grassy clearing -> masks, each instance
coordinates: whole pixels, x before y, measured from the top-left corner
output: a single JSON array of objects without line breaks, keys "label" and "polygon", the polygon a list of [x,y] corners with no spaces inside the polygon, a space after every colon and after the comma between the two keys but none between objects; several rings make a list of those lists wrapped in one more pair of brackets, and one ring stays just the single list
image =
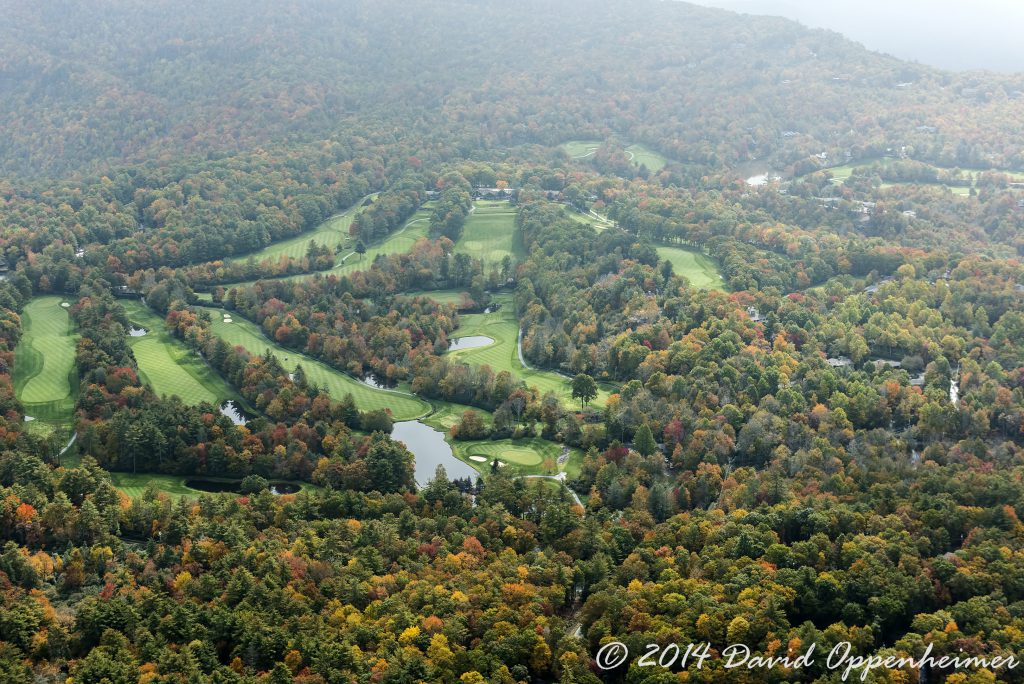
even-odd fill
[{"label": "grassy clearing", "polygon": [[522,243],[515,225],[516,211],[507,202],[495,201],[476,201],[473,213],[467,218],[463,233],[455,248],[455,252],[462,252],[482,261],[487,265],[500,263],[506,255],[520,260],[525,255]]},{"label": "grassy clearing", "polygon": [[[185,483],[188,478],[184,476],[180,476],[156,474],[138,474],[115,472],[109,472],[111,480],[115,487],[131,498],[140,498],[144,496],[147,488],[152,485],[159,491],[168,495],[171,499],[176,501],[182,498],[197,498],[204,495],[213,496],[218,494],[189,488]],[[292,482],[307,491],[317,489],[307,482]],[[228,480],[224,478],[217,478],[203,475],[202,478],[208,480]],[[237,493],[225,492],[221,494],[237,497]]]},{"label": "grassy clearing", "polygon": [[[21,315],[23,333],[15,352],[15,362],[12,378],[15,391],[27,414],[40,421],[56,425],[69,423],[73,413],[77,388],[77,377],[75,373],[75,354],[77,335],[73,333],[71,320],[66,308],[60,305],[68,301],[58,295],[34,298],[24,308]],[[44,426],[38,425],[35,430],[45,430]]]},{"label": "grassy clearing", "polygon": [[660,259],[671,261],[675,274],[687,277],[694,288],[702,289],[725,290],[724,281],[716,263],[709,257],[699,252],[672,246],[657,246],[656,250]]},{"label": "grassy clearing", "polygon": [[464,307],[469,300],[469,296],[468,292],[458,289],[450,289],[446,290],[426,291],[422,290],[406,292],[405,296],[412,297],[419,296],[426,297],[441,304],[452,304],[458,307]]},{"label": "grassy clearing", "polygon": [[574,140],[563,144],[563,148],[570,157],[577,159],[589,158],[595,153],[602,143],[600,140]]},{"label": "grassy clearing", "polygon": [[351,241],[349,229],[356,215],[362,211],[364,201],[368,198],[364,197],[344,212],[330,218],[312,230],[292,238],[272,244],[257,252],[228,259],[227,262],[243,262],[251,259],[257,262],[285,257],[300,259],[305,256],[310,242],[329,247],[348,246]]},{"label": "grassy clearing", "polygon": [[[480,335],[489,337],[495,341],[488,346],[454,352],[450,354],[466,362],[478,365],[488,365],[496,372],[507,370],[530,385],[536,387],[542,394],[551,391],[560,396],[566,405],[574,406],[578,405],[571,397],[571,383],[569,378],[553,372],[527,369],[520,363],[517,348],[519,324],[517,320],[511,294],[503,293],[494,296],[493,302],[501,305],[498,310],[489,314],[468,314],[460,316],[460,327],[453,333],[453,337]],[[608,388],[602,386],[600,395],[594,403],[600,406],[607,400]]]},{"label": "grassy clearing", "polygon": [[139,301],[130,301],[123,304],[133,325],[147,329],[147,334],[140,337],[130,337],[129,342],[138,363],[142,378],[158,395],[167,396],[176,395],[187,404],[194,405],[205,401],[218,405],[228,399],[240,399],[227,382],[184,344],[169,334],[162,319]]},{"label": "grassy clearing", "polygon": [[430,411],[430,405],[422,399],[396,391],[375,389],[310,357],[285,348],[275,343],[265,336],[257,325],[234,312],[229,312],[232,322],[224,322],[225,310],[205,308],[213,320],[211,331],[230,344],[245,347],[251,354],[262,355],[270,350],[284,366],[291,371],[301,363],[309,381],[327,390],[330,395],[338,401],[350,393],[360,410],[390,409],[395,420],[410,420],[424,415]]},{"label": "grassy clearing", "polygon": [[[333,268],[313,274],[299,274],[279,279],[289,281],[310,279],[318,274],[326,277],[330,275],[341,276],[368,269],[378,255],[384,255],[408,252],[419,238],[427,237],[431,210],[428,204],[416,212],[403,227],[395,231],[382,241],[367,248],[367,252],[360,257],[353,249],[347,249],[336,258],[336,264]],[[232,287],[242,287],[250,285],[257,281],[248,281],[223,285],[226,291]]]},{"label": "grassy clearing", "polygon": [[[832,175],[831,182],[838,184],[844,184],[853,174],[855,170],[867,168],[876,163],[884,165],[895,160],[883,157],[858,160],[841,166],[831,167],[822,170],[828,171]],[[884,182],[880,185],[881,189],[901,186],[920,185],[927,185],[946,188],[955,195],[962,196],[969,196],[971,188],[975,183],[978,175],[985,170],[974,168],[961,168],[965,175],[974,177],[970,185],[955,185],[938,182],[934,183],[920,182]],[[989,170],[999,173],[1007,174],[1013,182],[1024,182],[1024,171]],[[948,169],[948,167],[936,167],[938,169]]]},{"label": "grassy clearing", "polygon": [[[631,144],[624,148],[624,152],[637,167],[642,165],[652,172],[658,172],[671,161],[664,156],[643,144]],[[585,160],[592,158],[603,142],[598,140],[574,140],[563,144],[562,148],[572,159]]]},{"label": "grassy clearing", "polygon": [[626,148],[627,153],[633,154],[633,162],[639,166],[642,165],[646,166],[649,171],[654,172],[659,171],[670,162],[667,158],[646,146],[639,144],[634,144]]},{"label": "grassy clearing", "polygon": [[[490,463],[495,459],[506,464],[504,470],[520,475],[552,475],[559,472],[560,467],[557,461],[563,450],[562,445],[539,438],[468,441],[464,442],[457,441],[452,444],[455,455],[485,473],[490,471]],[[582,452],[577,449],[570,449],[570,456],[565,466],[575,461],[582,462]],[[486,459],[484,461],[474,460],[473,457]],[[579,465],[574,465],[577,471]]]}]

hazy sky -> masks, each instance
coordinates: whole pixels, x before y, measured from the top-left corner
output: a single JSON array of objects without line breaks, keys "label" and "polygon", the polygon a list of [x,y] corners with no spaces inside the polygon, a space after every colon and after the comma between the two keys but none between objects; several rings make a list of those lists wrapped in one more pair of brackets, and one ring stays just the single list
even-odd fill
[{"label": "hazy sky", "polygon": [[798,20],[805,25],[835,30],[871,49],[947,69],[983,69],[1024,72],[1024,0],[689,0],[695,3],[753,14],[779,15]]}]

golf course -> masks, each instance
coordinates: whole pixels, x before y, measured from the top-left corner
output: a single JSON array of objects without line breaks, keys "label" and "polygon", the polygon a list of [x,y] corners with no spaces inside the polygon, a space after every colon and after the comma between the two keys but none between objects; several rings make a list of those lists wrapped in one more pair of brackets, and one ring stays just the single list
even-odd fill
[{"label": "golf course", "polygon": [[138,329],[145,329],[146,333],[128,338],[140,370],[141,378],[160,396],[178,396],[187,404],[197,404],[204,401],[217,404],[229,399],[238,399],[237,393],[211,368],[196,354],[183,343],[169,334],[162,319],[141,302],[132,300],[122,303],[133,325]]},{"label": "golf course", "polygon": [[[640,144],[631,144],[622,149],[629,158],[637,167],[644,166],[652,172],[660,171],[670,160],[647,146]],[[562,149],[573,159],[585,161],[591,158],[604,143],[599,140],[573,140],[563,144]]]},{"label": "golf course", "polygon": [[292,238],[271,244],[257,252],[229,259],[228,262],[243,262],[251,259],[257,262],[284,257],[299,259],[306,255],[310,241],[320,246],[336,248],[340,245],[346,245],[350,242],[349,229],[356,216],[362,211],[364,202],[376,195],[371,195],[361,199],[345,211],[328,219],[315,228]]},{"label": "golf course", "polygon": [[291,372],[301,363],[309,382],[325,389],[334,399],[339,400],[351,393],[359,410],[390,409],[394,420],[410,420],[427,414],[430,410],[430,405],[422,399],[400,391],[377,389],[361,382],[313,358],[278,345],[265,336],[256,324],[235,313],[213,308],[203,308],[212,318],[211,331],[230,344],[245,347],[251,354],[262,355],[270,351]]},{"label": "golf course", "polygon": [[[496,372],[506,370],[529,385],[537,388],[542,394],[551,391],[560,396],[566,405],[579,405],[571,397],[571,382],[568,377],[552,372],[526,368],[520,361],[517,346],[519,329],[512,294],[502,293],[492,297],[492,305],[499,305],[498,310],[491,313],[461,315],[459,327],[451,337],[485,336],[493,340],[492,344],[449,353],[454,357],[466,362],[478,365],[488,365]],[[601,387],[599,395],[593,403],[599,406],[604,404],[608,395],[608,387]]]},{"label": "golf course", "polygon": [[[378,255],[384,255],[408,252],[419,239],[427,236],[429,227],[430,207],[429,203],[420,209],[400,228],[381,241],[372,245],[368,245],[366,253],[361,255],[355,252],[354,244],[337,256],[334,267],[317,273],[325,277],[330,275],[341,276],[368,269]],[[271,246],[252,256],[258,261],[275,255],[275,248],[287,243],[283,242]],[[291,245],[290,249],[300,249],[300,255],[304,254],[312,233],[302,235],[302,242]],[[308,273],[289,276],[279,280],[292,281],[312,278],[315,274]],[[223,284],[225,290],[235,287],[245,287],[257,281],[246,281],[235,283]],[[347,214],[331,220],[347,221],[350,226],[354,213],[350,218]],[[343,232],[347,236],[347,226]],[[333,234],[342,234],[335,230]],[[320,244],[331,244],[326,241]],[[295,242],[298,238],[287,242]]]},{"label": "golf course", "polygon": [[28,301],[21,314],[22,337],[15,350],[15,360],[12,378],[16,395],[23,405],[27,416],[54,427],[69,424],[72,418],[77,390],[77,376],[75,369],[76,336],[73,331],[73,325],[67,310],[70,302],[58,296],[41,296]]}]

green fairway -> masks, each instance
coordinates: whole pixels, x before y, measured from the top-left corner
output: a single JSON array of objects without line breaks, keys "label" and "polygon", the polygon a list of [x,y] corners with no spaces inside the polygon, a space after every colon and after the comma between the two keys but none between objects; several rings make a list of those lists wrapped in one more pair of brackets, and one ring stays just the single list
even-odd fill
[{"label": "green fairway", "polygon": [[349,229],[355,217],[360,213],[367,198],[365,197],[344,212],[330,218],[312,230],[292,238],[269,245],[260,251],[226,260],[228,262],[243,262],[251,259],[257,262],[284,257],[299,259],[305,256],[311,241],[321,246],[335,248],[341,245],[347,246],[351,239],[349,235]]},{"label": "green fairway", "polygon": [[[323,276],[333,275],[341,276],[368,269],[378,255],[398,254],[410,251],[416,241],[428,235],[430,211],[429,204],[416,212],[405,224],[382,241],[367,247],[366,253],[360,257],[353,249],[347,249],[337,257],[335,266],[329,270],[317,272]],[[315,274],[299,274],[279,279],[289,281],[313,278]],[[256,280],[222,285],[225,290],[235,287],[241,287],[253,284]]]},{"label": "green fairway", "polygon": [[237,394],[227,382],[182,342],[169,334],[162,319],[140,301],[127,301],[123,304],[133,326],[147,329],[146,336],[128,338],[139,367],[142,378],[159,396],[178,396],[187,404],[194,405],[205,401],[218,405],[228,399],[238,399]]},{"label": "green fairway", "polygon": [[[571,380],[555,372],[526,369],[520,362],[517,349],[519,324],[517,319],[511,294],[503,293],[493,296],[493,303],[502,305],[497,311],[487,314],[465,314],[460,317],[460,326],[451,337],[462,337],[480,335],[492,338],[494,343],[484,347],[451,352],[452,356],[476,365],[489,365],[496,373],[507,369],[516,377],[537,388],[542,394],[551,391],[560,396],[565,404],[578,407],[578,402],[571,399]],[[608,395],[607,387],[602,387],[599,396],[593,403],[599,406],[603,405]]]},{"label": "green fairway", "polygon": [[[171,499],[176,500],[186,497],[197,498],[204,495],[213,496],[218,494],[187,487],[185,483],[188,477],[171,475],[155,474],[137,474],[117,472],[109,472],[110,478],[115,487],[131,498],[139,498],[145,495],[146,488],[152,484],[159,492],[167,494]],[[302,490],[312,490],[317,488],[308,483],[296,481],[292,484],[298,485]],[[202,480],[213,480],[234,481],[227,478],[220,478],[203,475]],[[238,497],[239,493],[225,492],[223,494]]]},{"label": "green fairway", "polygon": [[665,246],[657,246],[656,250],[660,259],[670,261],[676,274],[686,277],[694,288],[702,289],[725,290],[724,281],[714,260],[702,253],[677,247]]},{"label": "green fairway", "polygon": [[462,308],[469,300],[469,294],[463,290],[457,289],[449,289],[447,290],[425,291],[412,291],[405,293],[405,296],[412,297],[419,296],[426,297],[441,304],[452,304]]},{"label": "green fairway", "polygon": [[575,159],[583,159],[592,157],[599,147],[601,146],[602,142],[598,140],[574,140],[563,144],[563,148],[568,155]]},{"label": "green fairway", "polygon": [[[301,363],[310,382],[325,389],[334,399],[339,400],[348,394],[352,395],[359,409],[366,411],[384,408],[390,409],[394,420],[410,420],[424,415],[430,411],[430,405],[420,398],[397,391],[377,389],[363,383],[310,357],[285,348],[273,342],[263,334],[257,325],[236,313],[212,308],[203,308],[213,319],[211,331],[230,344],[245,347],[251,354],[262,355],[270,350],[288,370],[292,370]],[[224,322],[224,313],[230,315],[231,323]]]},{"label": "green fairway", "polygon": [[64,423],[70,421],[74,410],[77,379],[74,366],[77,335],[73,334],[71,318],[62,303],[69,303],[64,298],[56,296],[37,297],[27,303],[22,312],[22,337],[15,351],[15,361],[12,379],[16,395],[24,406],[26,414],[39,420],[54,423]]},{"label": "green fairway", "polygon": [[[642,165],[652,172],[658,172],[671,161],[664,156],[643,144],[630,144],[623,150],[630,161],[638,167]],[[562,148],[571,158],[579,160],[587,160],[592,158],[603,142],[598,140],[574,140],[563,144]]]},{"label": "green fairway", "polygon": [[521,258],[524,252],[515,224],[516,211],[508,202],[496,201],[476,201],[474,205],[473,213],[467,218],[462,235],[455,248],[455,252],[462,252],[483,261],[487,267],[492,264],[500,264],[505,256]]},{"label": "green fairway", "polygon": [[[986,170],[975,168],[960,168],[970,185],[958,185],[939,182],[882,182],[879,188],[884,189],[898,186],[927,185],[946,188],[955,195],[962,196],[969,196],[971,187],[976,183],[978,174]],[[838,184],[843,184],[849,180],[855,170],[867,168],[877,163],[883,165],[889,164],[894,159],[886,157],[875,157],[851,162],[840,166],[830,167],[821,170],[828,171],[831,175],[831,182]],[[990,169],[988,171],[1009,175],[1011,182],[1024,182],[1024,172],[1019,171]],[[934,168],[942,170],[952,170],[948,167],[934,166]]]},{"label": "green fairway", "polygon": [[641,165],[646,166],[649,171],[654,172],[660,171],[663,167],[667,165],[669,160],[667,158],[646,146],[641,144],[634,144],[626,148],[627,154],[632,154],[632,161],[639,166]]}]

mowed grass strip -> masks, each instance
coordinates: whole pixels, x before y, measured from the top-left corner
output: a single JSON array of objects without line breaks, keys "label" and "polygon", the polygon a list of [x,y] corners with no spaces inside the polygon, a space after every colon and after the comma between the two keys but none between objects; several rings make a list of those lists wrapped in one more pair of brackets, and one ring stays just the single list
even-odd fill
[{"label": "mowed grass strip", "polygon": [[23,333],[15,352],[15,365],[12,379],[17,397],[25,407],[26,413],[40,419],[55,421],[70,419],[74,407],[73,378],[77,337],[72,330],[72,323],[66,308],[60,305],[66,299],[56,296],[45,296],[32,299],[24,308],[21,315]]},{"label": "mowed grass strip", "polygon": [[638,166],[642,165],[646,166],[649,171],[654,172],[659,171],[666,166],[669,160],[661,154],[642,144],[634,144],[626,148],[627,153],[631,153],[633,157],[632,161]]},{"label": "mowed grass strip", "polygon": [[[373,388],[311,357],[282,347],[265,336],[256,324],[242,317],[237,313],[211,308],[201,308],[211,315],[213,321],[211,327],[212,332],[232,345],[241,346],[256,355],[263,355],[270,351],[275,355],[285,368],[292,372],[301,363],[309,382],[325,389],[334,399],[339,400],[351,393],[358,408],[365,411],[389,408],[394,419],[399,421],[417,418],[430,412],[430,405],[420,398],[395,391]],[[232,322],[224,322],[224,313],[229,315]]]},{"label": "mowed grass strip", "polygon": [[283,256],[298,259],[305,256],[311,241],[319,245],[333,248],[350,242],[349,229],[354,219],[364,208],[363,203],[373,195],[363,198],[347,210],[328,219],[312,230],[303,233],[295,237],[272,244],[257,252],[227,259],[227,263],[242,262],[252,259],[257,262],[269,259],[278,259]]},{"label": "mowed grass strip", "polygon": [[515,223],[516,211],[508,202],[498,201],[476,201],[474,205],[473,213],[467,217],[463,233],[455,247],[455,251],[465,253],[489,265],[501,262],[506,255],[515,258],[522,258],[524,251]]},{"label": "mowed grass strip", "polygon": [[602,142],[598,140],[573,140],[563,144],[563,148],[570,157],[578,159],[591,157],[597,150],[601,146]]},{"label": "mowed grass strip", "polygon": [[[369,269],[377,255],[398,254],[408,252],[419,239],[427,236],[429,227],[430,208],[421,208],[403,226],[375,245],[367,246],[367,252],[361,256],[354,251],[355,242],[350,242],[351,248],[336,257],[335,266],[331,269],[310,274],[299,274],[279,279],[286,281],[306,280],[319,276],[341,276]],[[222,285],[227,290],[234,287],[242,287],[254,284],[256,280]]]},{"label": "mowed grass strip", "polygon": [[237,399],[236,393],[227,382],[181,341],[170,335],[162,318],[139,301],[128,301],[123,304],[130,320],[135,327],[145,328],[148,332],[145,336],[128,338],[144,381],[160,396],[178,396],[186,404],[195,405],[205,401],[218,405],[228,399]]},{"label": "mowed grass strip", "polygon": [[690,282],[692,287],[699,289],[726,290],[725,285],[718,266],[713,259],[702,253],[677,247],[665,246],[659,246],[655,248],[660,259],[669,261],[677,275],[685,276]]},{"label": "mowed grass strip", "polygon": [[[571,379],[555,372],[526,369],[520,362],[517,347],[519,326],[511,294],[503,293],[493,296],[493,304],[501,304],[498,310],[488,314],[467,314],[460,316],[460,327],[452,333],[452,338],[479,335],[490,337],[495,342],[485,347],[449,352],[455,358],[476,365],[488,365],[496,372],[507,370],[530,386],[536,387],[541,393],[554,392],[569,406],[580,406],[571,397]],[[604,404],[608,396],[607,388],[603,386],[593,404],[600,406]]]},{"label": "mowed grass strip", "polygon": [[[453,443],[453,450],[459,458],[469,463],[482,472],[489,472],[491,460],[497,459],[506,464],[507,468],[519,475],[555,474],[561,469],[557,461],[562,452],[563,446],[537,437],[532,438],[470,441],[457,441]],[[582,462],[582,450],[570,449],[566,467],[572,462],[578,474],[578,462]],[[484,461],[473,459],[474,456],[485,459]]]}]

